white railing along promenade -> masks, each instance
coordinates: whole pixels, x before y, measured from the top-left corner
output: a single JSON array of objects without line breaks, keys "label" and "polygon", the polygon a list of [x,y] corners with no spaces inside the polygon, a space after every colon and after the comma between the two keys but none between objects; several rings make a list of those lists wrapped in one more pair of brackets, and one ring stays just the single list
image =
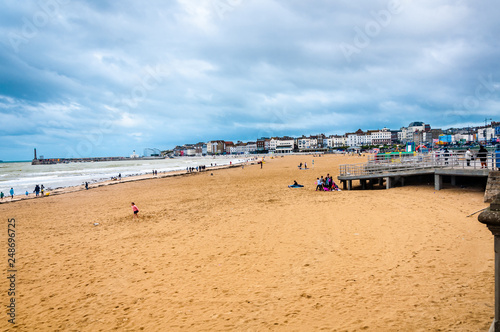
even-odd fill
[{"label": "white railing along promenade", "polygon": [[[408,172],[427,169],[441,168],[462,169],[481,169],[481,163],[478,157],[474,154],[473,159],[468,163],[466,159],[464,151],[451,151],[445,154],[442,150],[426,153],[419,153],[409,156],[391,156],[391,159],[379,159],[374,155],[370,156],[367,163],[348,164],[340,165],[340,176],[366,176],[399,172]],[[487,154],[487,168],[491,170],[500,167],[500,154],[490,153]]]}]

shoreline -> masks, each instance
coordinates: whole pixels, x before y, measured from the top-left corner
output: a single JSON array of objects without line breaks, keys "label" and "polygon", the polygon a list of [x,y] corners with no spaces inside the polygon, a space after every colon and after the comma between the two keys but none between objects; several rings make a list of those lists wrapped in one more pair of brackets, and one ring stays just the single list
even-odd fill
[{"label": "shoreline", "polygon": [[[184,170],[161,172],[156,175],[148,174],[134,175],[123,177],[120,179],[115,179],[100,181],[96,181],[92,183],[89,183],[89,190],[107,186],[139,181],[156,179],[174,177],[220,170],[239,167],[243,165],[254,165],[258,159],[253,159],[231,164],[214,166],[207,166],[206,170],[189,172]],[[51,190],[46,190],[44,195],[37,196],[33,193],[31,193],[27,196],[24,194],[14,195],[14,198],[10,198],[10,195],[6,195],[0,202],[0,204],[4,204],[17,202],[27,200],[67,194],[76,192],[85,191],[85,184],[74,186],[61,187]]]}]

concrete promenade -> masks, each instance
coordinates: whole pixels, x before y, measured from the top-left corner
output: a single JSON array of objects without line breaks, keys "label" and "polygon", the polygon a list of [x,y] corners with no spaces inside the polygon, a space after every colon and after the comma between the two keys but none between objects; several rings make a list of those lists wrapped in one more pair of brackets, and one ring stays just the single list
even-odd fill
[{"label": "concrete promenade", "polygon": [[481,168],[481,164],[477,157],[467,163],[464,153],[450,153],[447,156],[442,153],[431,152],[426,154],[416,154],[410,157],[396,157],[385,160],[378,160],[372,156],[367,163],[359,164],[341,165],[338,178],[342,183],[344,189],[351,190],[353,181],[360,181],[362,189],[370,188],[376,184],[381,185],[385,184],[386,189],[391,189],[397,182],[404,186],[405,178],[412,176],[427,175],[433,175],[435,188],[437,190],[443,189],[443,177],[448,175],[451,179],[451,185],[456,185],[456,177],[483,177],[487,178],[490,171],[500,166],[500,154],[497,166],[497,156],[493,153],[489,153],[487,157],[487,164],[486,168]]}]

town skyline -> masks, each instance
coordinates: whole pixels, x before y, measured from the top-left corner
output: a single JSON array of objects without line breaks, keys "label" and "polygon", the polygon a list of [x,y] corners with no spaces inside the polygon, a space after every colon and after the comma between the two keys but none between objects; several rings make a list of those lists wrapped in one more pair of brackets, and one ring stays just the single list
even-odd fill
[{"label": "town skyline", "polygon": [[[328,134],[274,135],[247,140],[231,139],[213,139],[191,143],[180,144],[174,147],[144,147],[140,149],[134,149],[131,153],[123,155],[97,156],[68,156],[64,158],[111,157],[147,157],[169,151],[179,157],[179,150],[184,150],[183,156],[189,155],[234,153],[238,154],[245,153],[254,153],[258,151],[267,151],[276,152],[275,148],[269,149],[271,139],[294,141],[287,143],[293,147],[279,152],[291,152],[295,147],[306,152],[308,143],[302,141],[303,147],[298,140],[311,139],[320,141],[321,147],[317,142],[312,145],[313,149],[343,148],[357,146],[403,144],[407,142],[415,142],[419,144],[429,144],[440,136],[447,136],[443,139],[455,141],[450,135],[456,135],[457,141],[477,142],[488,141],[495,137],[500,138],[500,130],[494,128],[500,128],[500,122],[491,121],[482,125],[457,128],[452,127],[444,129],[434,128],[428,123],[420,121],[414,121],[405,126],[399,127],[399,129],[393,129],[385,127],[381,129],[359,129],[341,134]],[[217,153],[212,153],[207,146],[212,142],[220,142],[224,144]],[[41,158],[58,158],[62,156],[40,154]],[[187,149],[194,149],[198,149],[191,154],[186,152]],[[261,142],[261,147],[258,143],[267,138],[267,143]],[[247,147],[248,144],[255,145],[255,148]],[[384,136],[383,132],[392,134]],[[364,137],[369,135],[373,137]],[[229,142],[231,147],[227,146]]]},{"label": "town skyline", "polygon": [[[425,145],[433,145],[438,142],[438,144],[490,143],[492,139],[500,139],[500,123],[492,121],[489,125],[485,122],[485,126],[471,126],[460,128],[431,128],[430,124],[419,121],[413,121],[408,126],[397,129],[392,129],[385,127],[381,129],[368,129],[364,130],[360,128],[356,131],[329,135],[322,134],[294,136],[278,136],[264,137],[244,142],[238,139],[237,144],[230,140],[211,140],[207,142],[187,143],[165,151],[170,151],[176,156],[202,155],[209,154],[241,154],[245,153],[272,152],[280,153],[314,151],[354,147],[405,144],[409,142]],[[278,147],[281,143],[282,149]]]}]

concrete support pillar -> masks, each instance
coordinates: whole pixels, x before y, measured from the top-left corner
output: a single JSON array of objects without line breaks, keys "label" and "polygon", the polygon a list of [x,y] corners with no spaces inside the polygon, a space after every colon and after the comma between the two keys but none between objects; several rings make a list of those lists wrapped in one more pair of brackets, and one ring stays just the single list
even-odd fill
[{"label": "concrete support pillar", "polygon": [[434,177],[435,186],[435,190],[441,190],[443,185],[442,178],[442,176],[437,174],[435,174]]},{"label": "concrete support pillar", "polygon": [[346,180],[342,180],[343,191],[344,190],[348,189],[347,188]]},{"label": "concrete support pillar", "polygon": [[403,177],[401,177],[401,186],[404,186],[405,180],[405,178]]},{"label": "concrete support pillar", "polygon": [[451,176],[451,184],[452,186],[456,186],[456,176]]},{"label": "concrete support pillar", "polygon": [[494,320],[488,332],[500,332],[500,197],[497,196],[491,204],[490,207],[481,213],[478,218],[479,221],[487,226],[494,236],[495,265],[495,311]]},{"label": "concrete support pillar", "polygon": [[352,180],[348,180],[347,183],[347,190],[351,190],[352,188]]},{"label": "concrete support pillar", "polygon": [[386,189],[390,189],[392,186],[392,179],[390,177],[386,177]]},{"label": "concrete support pillar", "polygon": [[360,180],[361,185],[363,190],[367,189],[366,188],[366,180],[362,179],[363,180]]}]

